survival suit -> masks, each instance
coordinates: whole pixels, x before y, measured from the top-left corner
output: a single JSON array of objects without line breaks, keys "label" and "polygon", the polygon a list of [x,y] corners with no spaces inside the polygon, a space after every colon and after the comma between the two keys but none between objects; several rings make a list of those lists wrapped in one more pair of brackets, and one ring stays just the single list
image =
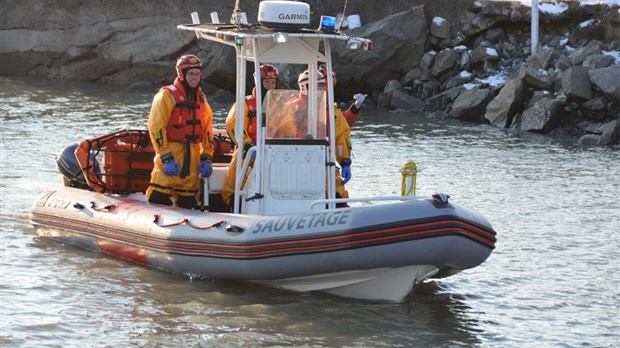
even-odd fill
[{"label": "survival suit", "polygon": [[[341,109],[335,104],[335,141],[336,159],[341,165],[343,160],[347,159],[351,160],[351,152],[352,148],[350,136],[351,130],[347,121]],[[304,138],[308,133],[307,127],[308,123],[307,118],[307,97],[300,92],[289,99],[288,103],[294,111],[295,119],[296,138]],[[336,193],[339,198],[348,198],[349,194],[342,183],[342,178],[339,169],[336,169]],[[319,138],[326,136],[324,134],[318,134]]]},{"label": "survival suit", "polygon": [[[236,169],[238,157],[238,149],[241,148],[244,155],[248,148],[256,144],[257,131],[256,108],[256,87],[253,88],[252,94],[245,97],[244,108],[244,121],[243,144],[237,148],[233,154],[228,172],[222,190],[222,197],[224,202],[232,209],[231,201],[234,193],[236,177]],[[225,123],[226,130],[235,145],[236,144],[235,127],[237,111],[237,104],[235,103],[230,110]],[[241,186],[245,183],[245,178]]]},{"label": "survival suit", "polygon": [[[201,155],[206,155],[207,160],[212,161],[214,150],[212,122],[213,114],[205,95],[201,92],[200,87],[195,88],[195,95],[189,99],[181,80],[177,77],[172,85],[164,87],[155,95],[148,119],[148,127],[150,138],[155,150],[154,167],[151,173],[150,185],[146,193],[148,201],[154,190],[178,198],[182,196],[196,196],[199,190],[200,182],[198,168],[200,161]],[[177,176],[167,176],[163,170],[162,156],[169,156],[170,153],[181,169]]]}]

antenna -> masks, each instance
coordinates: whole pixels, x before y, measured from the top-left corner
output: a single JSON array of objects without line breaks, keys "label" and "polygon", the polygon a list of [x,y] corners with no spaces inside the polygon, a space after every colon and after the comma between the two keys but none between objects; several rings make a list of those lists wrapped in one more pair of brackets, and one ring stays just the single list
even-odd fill
[{"label": "antenna", "polygon": [[342,23],[345,17],[348,0],[345,0],[344,6],[343,10],[342,15],[336,29],[336,32],[339,32],[342,25]]},{"label": "antenna", "polygon": [[239,4],[241,0],[236,0],[232,15],[231,16],[230,23],[236,25],[239,29],[242,23],[242,18]]}]

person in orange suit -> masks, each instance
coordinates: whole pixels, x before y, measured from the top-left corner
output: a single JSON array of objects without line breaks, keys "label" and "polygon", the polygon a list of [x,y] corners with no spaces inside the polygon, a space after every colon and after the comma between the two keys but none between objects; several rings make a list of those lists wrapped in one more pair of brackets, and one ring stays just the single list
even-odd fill
[{"label": "person in orange suit", "polygon": [[[354,101],[348,109],[341,111],[346,120],[351,129],[357,120],[358,120],[360,111],[362,107],[363,102],[365,101],[366,95],[361,93],[356,93],[353,97]],[[319,72],[321,72],[327,78],[327,69],[324,64],[319,67]],[[332,77],[334,90],[337,84],[336,72],[332,71]],[[341,109],[336,103],[335,107]]]}]

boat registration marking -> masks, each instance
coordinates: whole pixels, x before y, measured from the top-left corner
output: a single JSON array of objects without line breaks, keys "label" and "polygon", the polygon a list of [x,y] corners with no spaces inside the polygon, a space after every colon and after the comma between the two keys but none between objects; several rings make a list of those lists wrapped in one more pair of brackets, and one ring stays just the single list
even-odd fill
[{"label": "boat registration marking", "polygon": [[262,233],[277,232],[285,230],[304,230],[321,229],[338,225],[348,225],[350,221],[351,211],[346,211],[325,212],[311,215],[296,216],[281,218],[271,218],[258,220],[254,225],[251,233]]},{"label": "boat registration marking", "polygon": [[45,206],[47,207],[54,208],[58,208],[65,209],[70,205],[72,201],[56,198],[51,198],[46,201]]}]

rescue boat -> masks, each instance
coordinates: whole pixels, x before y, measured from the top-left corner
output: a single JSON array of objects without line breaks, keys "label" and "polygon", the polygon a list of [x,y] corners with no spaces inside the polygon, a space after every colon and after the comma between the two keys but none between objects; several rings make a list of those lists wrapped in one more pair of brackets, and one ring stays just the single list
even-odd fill
[{"label": "rescue boat", "polygon": [[[149,184],[154,154],[147,130],[122,130],[69,146],[57,158],[56,164],[64,182],[41,193],[33,204],[30,217],[39,235],[132,261],[150,267],[197,277],[240,280],[297,291],[321,291],[344,297],[402,302],[415,286],[426,279],[447,277],[482,264],[495,248],[496,234],[489,222],[479,213],[453,203],[445,193],[422,198],[414,195],[341,198],[335,198],[335,157],[333,120],[334,108],[332,79],[327,79],[328,92],[316,89],[316,79],[311,73],[307,115],[309,135],[302,138],[276,138],[269,128],[291,90],[273,90],[262,96],[257,92],[257,142],[254,157],[247,154],[237,167],[234,210],[230,213],[221,200],[221,192],[234,146],[223,132],[216,136],[217,151],[212,176],[203,180],[200,209],[192,210],[146,203],[144,192]],[[248,62],[254,63],[256,77],[261,63],[292,64],[311,71],[324,63],[331,76],[331,43],[340,41],[353,49],[372,49],[372,42],[364,38],[348,36],[338,30],[333,17],[322,18],[320,29],[308,29],[309,9],[307,3],[287,1],[264,1],[259,4],[258,24],[248,24],[236,5],[230,23],[200,23],[197,14],[192,14],[193,24],[178,25],[178,29],[192,32],[199,38],[231,46],[237,53],[237,105],[243,105]],[[238,108],[236,134],[243,135],[243,108]],[[403,177],[410,189],[415,182],[411,174]],[[337,203],[348,203],[345,208],[336,208]]]}]

